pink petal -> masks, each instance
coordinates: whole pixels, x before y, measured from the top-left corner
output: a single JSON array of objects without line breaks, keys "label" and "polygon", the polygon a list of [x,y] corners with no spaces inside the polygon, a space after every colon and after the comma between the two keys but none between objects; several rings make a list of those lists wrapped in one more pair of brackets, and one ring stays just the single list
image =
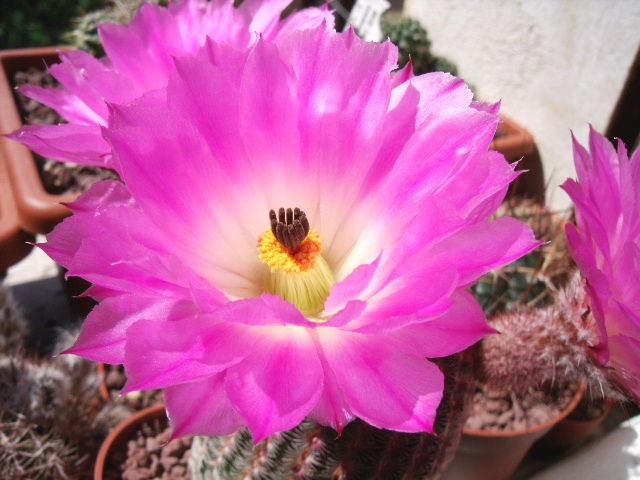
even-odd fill
[{"label": "pink petal", "polygon": [[381,133],[382,142],[376,158],[366,174],[361,191],[361,195],[365,195],[370,192],[375,192],[386,179],[402,151],[400,147],[408,141],[416,130],[416,116],[420,99],[420,92],[412,84],[408,84],[403,90],[397,88],[392,91],[391,104],[385,119],[385,127]]},{"label": "pink petal", "polygon": [[445,313],[437,317],[428,319],[419,323],[415,323],[394,331],[389,334],[402,343],[406,351],[418,356],[433,358],[442,357],[459,352],[474,344],[488,334],[496,332],[488,324],[485,316],[477,301],[468,292],[459,292],[455,297],[452,307]]},{"label": "pink petal", "polygon": [[243,425],[243,421],[226,394],[224,384],[225,373],[220,373],[197,381],[171,386],[166,389],[164,399],[167,406],[167,411],[170,421],[174,428],[172,439],[186,435],[201,435],[214,436],[227,435],[233,433]]},{"label": "pink petal", "polygon": [[[176,73],[171,76],[168,87],[168,102],[172,110],[191,119],[209,145],[212,155],[231,181],[239,182],[242,177],[236,173],[239,169],[236,162],[244,161],[245,153],[239,137],[238,122],[240,72],[231,72],[223,67],[186,57],[176,60]],[[211,115],[211,112],[225,112],[225,115]],[[213,94],[217,91],[224,91],[225,95]]]},{"label": "pink petal", "polygon": [[292,13],[284,20],[278,24],[274,31],[274,38],[280,41],[296,31],[316,28],[321,25],[326,24],[329,28],[334,29],[335,19],[333,12],[329,10],[328,3],[318,8],[306,8]]},{"label": "pink petal", "polygon": [[25,87],[23,92],[35,99],[57,110],[67,118],[71,120],[78,114],[92,122],[106,119],[107,112],[104,104],[86,79],[106,70],[106,66],[86,52],[78,50],[59,53],[61,62],[50,67],[49,71],[65,88],[60,89],[50,88]]},{"label": "pink petal", "polygon": [[360,265],[349,274],[343,281],[335,283],[331,289],[330,294],[325,303],[324,312],[325,315],[331,315],[346,305],[348,301],[355,298],[359,298],[369,285],[376,271],[380,261],[380,255],[375,261],[369,264]]},{"label": "pink petal", "polygon": [[299,310],[289,303],[276,296],[268,294],[264,294],[259,297],[238,300],[231,302],[217,310],[215,314],[218,319],[229,322],[254,326],[283,326],[289,324],[297,325],[301,323],[305,325],[309,323],[302,315]]},{"label": "pink petal", "polygon": [[[251,353],[252,347],[260,333],[257,329],[250,330],[242,325],[215,321],[211,316],[200,315],[183,318],[173,318],[169,317],[167,321],[141,320],[132,325],[126,332],[128,339],[125,350],[125,364],[128,380],[123,393],[137,390],[161,388],[204,378],[223,371],[227,368],[238,363]],[[186,330],[190,335],[183,335]]]},{"label": "pink petal", "polygon": [[316,343],[318,355],[323,366],[324,374],[324,381],[321,395],[312,411],[309,413],[308,417],[323,425],[328,425],[335,429],[339,434],[348,423],[355,418],[351,412],[345,400],[340,386],[333,371],[327,362],[318,339],[318,335],[314,333],[313,338]]},{"label": "pink petal", "polygon": [[[163,237],[175,244],[179,255],[188,267],[227,293],[241,298],[259,295],[263,270],[255,252],[255,240],[262,231],[263,219],[269,209],[268,204],[262,208],[246,199],[257,189],[246,191],[229,182],[217,163],[211,160],[211,153],[198,130],[186,121],[176,122],[175,112],[155,107],[115,107],[106,137],[112,146],[115,162],[129,190],[151,221],[160,228],[168,224],[172,224],[172,229],[164,229]],[[132,136],[146,141],[131,142]],[[245,194],[245,198],[233,198]]]},{"label": "pink petal", "polygon": [[[298,117],[296,109],[293,72],[280,60],[276,46],[260,40],[251,51],[246,62],[240,87],[239,122],[240,133],[253,174],[270,183],[281,181],[283,189],[298,176],[290,178],[288,173],[299,171],[300,141],[298,127]],[[280,165],[280,169],[273,169],[273,163]]]},{"label": "pink petal", "polygon": [[97,125],[106,123],[106,111],[104,117],[93,110],[86,104],[72,91],[66,88],[47,88],[31,85],[20,86],[18,90],[26,96],[55,110],[65,121],[76,123],[80,125]]},{"label": "pink petal", "polygon": [[459,283],[458,274],[453,270],[436,271],[415,272],[398,277],[390,281],[388,285],[374,296],[367,300],[368,308],[360,318],[348,325],[347,329],[370,333],[379,333],[391,331],[416,322],[422,322],[426,318],[440,315],[446,312],[451,305],[450,296]]},{"label": "pink petal", "polygon": [[57,125],[37,125],[25,126],[7,137],[20,142],[35,152],[45,157],[62,161],[71,161],[76,163],[101,167],[110,167],[110,147],[102,138],[100,128],[96,125],[81,125],[69,123]]},{"label": "pink petal", "polygon": [[171,56],[175,56],[187,54],[176,20],[168,9],[145,3],[128,25],[122,25],[106,23],[99,26],[99,33],[105,50],[115,69],[131,79],[135,79],[145,91],[162,87],[166,82],[173,67]]},{"label": "pink petal", "polygon": [[189,310],[189,306],[178,300],[152,298],[126,294],[115,297],[104,299],[89,315],[83,324],[80,335],[72,347],[63,352],[82,356],[90,360],[112,364],[120,364],[125,362],[125,345],[127,341],[127,331],[129,327],[139,321],[146,319],[160,319],[169,316],[171,312]]},{"label": "pink petal", "polygon": [[385,200],[380,199],[384,209],[380,215],[380,220],[400,227],[404,218],[395,214],[400,209],[418,209],[425,199],[432,195],[440,189],[445,189],[449,178],[456,178],[461,167],[480,153],[484,155],[493,136],[497,123],[497,117],[472,109],[449,108],[427,118],[406,143],[380,191],[385,193]]},{"label": "pink petal", "polygon": [[[202,281],[180,261],[180,252],[146,217],[130,196],[122,183],[113,181],[106,181],[97,183],[70,206],[76,214],[66,219],[49,235],[47,243],[40,245],[43,250],[69,270],[69,274],[80,276],[102,287],[117,291],[132,292],[146,296],[160,295],[164,298],[190,297],[190,288]],[[218,299],[211,307],[219,306],[224,297],[220,293],[206,297],[211,301]],[[209,289],[215,293],[215,287],[209,284]]]},{"label": "pink petal", "polygon": [[494,221],[482,223],[470,226],[449,239],[442,242],[430,252],[428,262],[433,270],[454,268],[459,272],[461,285],[468,285],[485,273],[501,265],[507,264],[529,252],[541,244],[534,236],[530,228],[510,217],[504,217]]},{"label": "pink petal", "polygon": [[[335,213],[348,211],[350,205],[357,201],[358,188],[379,148],[390,94],[389,83],[389,72],[395,60],[390,45],[365,42],[349,33],[338,35],[323,27],[317,29],[300,31],[289,36],[279,46],[280,57],[293,69],[297,84],[298,122],[302,146],[300,171],[308,178],[318,178],[319,184],[316,188],[324,192],[323,208],[314,222],[323,233],[323,238],[332,239],[346,219]],[[357,157],[357,162],[344,162]]]},{"label": "pink petal", "polygon": [[225,385],[229,397],[244,419],[256,443],[272,433],[292,428],[300,423],[316,404],[322,391],[323,379],[322,367],[317,355],[315,345],[307,330],[300,327],[270,327],[253,346],[253,353],[242,362],[228,369]]},{"label": "pink petal", "polygon": [[[430,117],[437,114],[443,110],[451,108],[468,108],[472,102],[473,94],[464,81],[445,72],[434,72],[418,76],[412,77],[405,82],[399,84],[393,91],[390,106],[394,107],[407,92],[414,89],[420,93],[416,123],[416,128]],[[495,117],[498,112],[494,112],[490,115]]]},{"label": "pink petal", "polygon": [[505,160],[503,155],[494,151],[489,151],[472,162],[469,162],[455,179],[450,178],[451,186],[455,185],[461,194],[453,198],[454,204],[450,207],[455,209],[462,218],[478,220],[487,218],[496,211],[504,199],[509,186],[522,172],[515,172],[515,164],[508,164]]},{"label": "pink petal", "polygon": [[582,187],[570,178],[562,185],[562,189],[570,196],[576,207],[576,215],[579,227],[594,244],[598,246],[598,252],[603,258],[604,263],[601,265],[603,269],[607,269],[611,267],[612,262],[611,257],[611,248],[608,235],[605,227],[602,222],[601,216],[597,209],[593,207],[593,201],[586,196],[581,188]]},{"label": "pink petal", "polygon": [[413,64],[411,58],[410,58],[408,63],[401,69],[392,72],[391,83],[391,87],[395,88],[404,83],[410,80],[414,77],[413,68]]},{"label": "pink petal", "polygon": [[[382,184],[376,187],[375,215],[368,215],[369,224],[362,229],[372,235],[360,240],[377,246],[368,248],[374,251],[384,248],[392,258],[391,265],[409,258],[414,262],[413,253],[437,237],[436,232],[449,233],[470,222],[462,215],[470,215],[470,210],[491,199],[490,204],[497,205],[497,197],[507,186],[505,175],[498,176],[499,167],[490,172],[492,176],[485,180],[491,190],[480,194],[471,205],[468,193],[459,193],[456,181],[466,168],[473,170],[476,162],[487,160],[486,152],[496,126],[497,117],[467,107],[463,109],[451,108],[427,118],[419,129],[396,149],[401,151],[392,166],[387,163],[380,172]],[[490,157],[493,161],[506,163],[498,157]],[[362,257],[358,263],[363,263],[367,260]],[[391,249],[384,245],[394,245]],[[471,176],[469,170],[465,174]]]},{"label": "pink petal", "polygon": [[247,29],[250,32],[264,35],[267,39],[271,37],[279,22],[279,17],[282,12],[291,2],[287,0],[247,0],[237,9],[238,13],[242,12],[250,22]]},{"label": "pink petal", "polygon": [[357,320],[363,313],[366,309],[367,303],[361,300],[352,300],[347,302],[343,309],[332,315],[330,319],[323,324],[323,326],[328,327],[340,328],[348,326],[352,322]]},{"label": "pink petal", "polygon": [[317,329],[319,341],[329,366],[334,373],[345,400],[351,412],[373,426],[406,432],[432,432],[436,411],[442,397],[443,385],[443,376],[437,367],[425,359],[405,354],[400,344],[380,336],[352,333],[330,329]]},{"label": "pink petal", "polygon": [[607,329],[605,319],[605,306],[609,303],[609,299],[612,294],[607,276],[599,270],[591,247],[587,245],[580,234],[573,225],[568,224],[565,229],[566,233],[567,243],[572,257],[576,262],[584,276],[589,279],[589,284],[586,288],[591,301],[591,305],[594,311],[594,315],[601,331],[604,335],[603,342],[606,343],[606,333]]},{"label": "pink petal", "polygon": [[[617,266],[616,273],[616,280],[617,278],[615,296],[618,301],[626,307],[631,313],[628,318],[640,329],[640,321],[637,320],[640,318],[640,286],[637,280],[637,276],[640,271],[640,248],[633,242],[627,242],[622,249]],[[640,334],[640,330],[637,333]]]}]

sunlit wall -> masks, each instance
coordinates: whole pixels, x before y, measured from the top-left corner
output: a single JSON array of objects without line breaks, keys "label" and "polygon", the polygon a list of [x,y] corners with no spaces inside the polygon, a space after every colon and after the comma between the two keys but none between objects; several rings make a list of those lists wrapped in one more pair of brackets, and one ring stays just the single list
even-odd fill
[{"label": "sunlit wall", "polygon": [[475,87],[479,97],[488,101],[502,100],[502,111],[530,130],[534,136],[542,159],[548,184],[547,199],[555,207],[560,208],[569,205],[568,197],[556,187],[569,176],[574,176],[569,131],[573,130],[579,140],[585,141],[589,122],[601,132],[605,130],[640,43],[640,0],[405,0],[405,13],[420,20],[428,31],[434,53],[448,57],[457,63],[461,76]]}]

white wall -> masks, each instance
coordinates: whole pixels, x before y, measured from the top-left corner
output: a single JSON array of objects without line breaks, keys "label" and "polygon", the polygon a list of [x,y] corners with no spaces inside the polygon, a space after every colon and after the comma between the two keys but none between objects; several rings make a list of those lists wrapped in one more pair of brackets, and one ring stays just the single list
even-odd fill
[{"label": "white wall", "polygon": [[543,162],[548,185],[547,199],[554,208],[565,208],[570,200],[557,186],[574,173],[569,130],[582,142],[586,141],[589,122],[600,132],[605,130],[640,43],[640,0],[405,0],[405,13],[420,20],[428,31],[434,53],[447,57],[457,63],[461,77],[474,86],[479,97],[487,102],[502,99],[502,111],[530,130],[537,144]]}]

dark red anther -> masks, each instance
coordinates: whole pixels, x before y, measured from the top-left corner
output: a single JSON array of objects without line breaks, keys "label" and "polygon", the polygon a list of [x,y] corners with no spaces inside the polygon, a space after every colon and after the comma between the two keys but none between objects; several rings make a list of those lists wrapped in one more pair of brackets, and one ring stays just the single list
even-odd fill
[{"label": "dark red anther", "polygon": [[288,209],[280,208],[277,217],[275,210],[270,210],[269,215],[272,233],[278,241],[281,244],[294,252],[304,240],[309,233],[310,227],[306,214],[298,208],[293,209],[289,208]]}]

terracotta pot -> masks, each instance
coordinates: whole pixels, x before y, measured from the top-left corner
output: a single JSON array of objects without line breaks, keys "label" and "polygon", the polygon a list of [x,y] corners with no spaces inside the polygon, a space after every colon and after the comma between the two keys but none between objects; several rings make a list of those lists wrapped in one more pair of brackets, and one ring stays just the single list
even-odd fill
[{"label": "terracotta pot", "polygon": [[[4,137],[0,137],[0,150],[4,153],[10,178],[13,186],[19,219],[23,229],[32,233],[49,233],[57,223],[70,214],[69,209],[61,204],[73,201],[77,195],[54,195],[45,191],[32,153],[26,146]],[[0,122],[0,134],[8,134],[23,126],[22,118],[13,95],[13,78],[16,72],[25,70],[32,66],[42,67],[58,62],[58,50],[63,48],[48,47],[46,48],[20,49],[0,51]]]},{"label": "terracotta pot", "polygon": [[534,141],[532,136],[528,131],[508,117],[501,115],[500,117],[502,122],[498,130],[499,134],[490,145],[490,149],[499,151],[504,155],[509,162],[517,161],[524,157],[533,153],[535,149]]},{"label": "terracotta pot", "polygon": [[7,269],[25,257],[33,247],[29,242],[35,242],[34,236],[26,232],[21,228],[13,192],[9,178],[6,163],[1,151],[0,154],[0,279],[4,278]]},{"label": "terracotta pot", "polygon": [[145,423],[150,421],[159,420],[166,425],[167,420],[165,408],[164,404],[159,404],[140,411],[119,424],[112,430],[103,443],[98,453],[94,470],[94,480],[103,480],[112,456],[119,448],[126,448],[126,443],[134,436],[136,431]]},{"label": "terracotta pot", "polygon": [[603,401],[601,414],[594,418],[586,419],[582,419],[578,418],[574,415],[570,415],[562,420],[556,425],[533,446],[532,453],[538,457],[555,457],[564,453],[569,449],[583,444],[595,431],[602,423],[609,414],[613,406],[613,401],[610,399],[604,399]]},{"label": "terracotta pot", "polygon": [[576,406],[584,393],[585,387],[583,383],[567,407],[556,417],[542,424],[524,430],[512,431],[490,431],[476,430],[465,428],[460,443],[453,460],[443,474],[441,480],[508,480],[520,464],[534,443],[568,415]]},{"label": "terracotta pot", "polygon": [[526,170],[512,184],[509,189],[509,195],[531,198],[542,204],[545,200],[545,181],[542,163],[533,138],[527,130],[506,116],[500,115],[501,123],[498,130],[499,135],[492,141],[490,148],[503,154],[509,163],[518,162],[517,170]]}]

